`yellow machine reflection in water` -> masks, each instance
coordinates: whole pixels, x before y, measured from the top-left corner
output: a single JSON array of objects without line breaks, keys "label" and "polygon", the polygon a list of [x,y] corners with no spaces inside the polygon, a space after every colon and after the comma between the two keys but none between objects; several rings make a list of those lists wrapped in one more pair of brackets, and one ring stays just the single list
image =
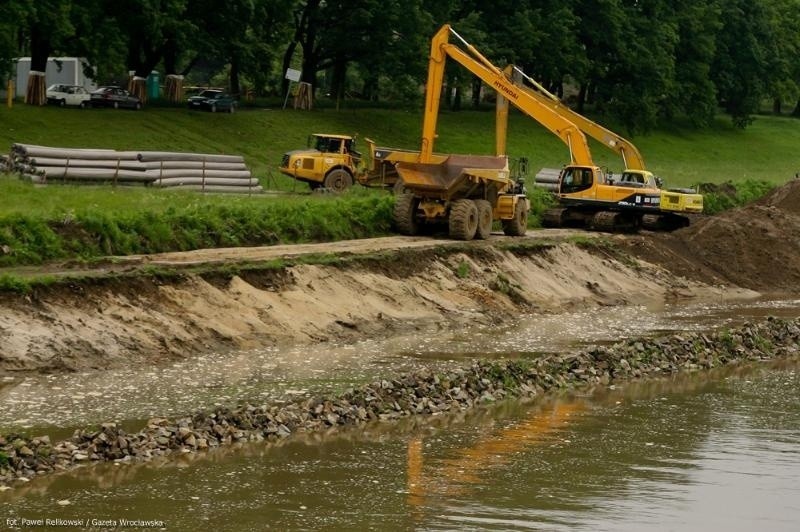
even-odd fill
[{"label": "yellow machine reflection in water", "polygon": [[408,502],[410,508],[419,508],[424,505],[426,497],[432,495],[456,495],[464,493],[469,486],[480,484],[482,474],[501,467],[513,460],[516,454],[530,446],[551,442],[573,415],[584,410],[587,406],[582,400],[572,402],[557,402],[545,410],[537,409],[526,419],[480,438],[476,443],[469,447],[458,450],[453,457],[443,460],[438,467],[430,471],[424,471],[423,437],[412,438],[408,444],[407,476]]}]

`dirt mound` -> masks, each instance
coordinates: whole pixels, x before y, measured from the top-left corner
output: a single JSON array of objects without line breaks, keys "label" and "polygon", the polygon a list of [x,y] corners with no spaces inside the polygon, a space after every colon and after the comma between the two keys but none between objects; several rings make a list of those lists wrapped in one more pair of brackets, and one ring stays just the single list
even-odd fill
[{"label": "dirt mound", "polygon": [[800,285],[800,180],[793,180],[753,204],[701,219],[689,227],[668,235],[657,235],[647,241],[638,241],[633,250],[638,256],[666,266],[674,272],[691,278],[708,280],[710,278],[763,292],[797,292]]},{"label": "dirt mound", "polygon": [[785,185],[776,189],[764,198],[758,201],[755,205],[763,205],[777,208],[792,214],[800,215],[800,179],[794,179]]}]

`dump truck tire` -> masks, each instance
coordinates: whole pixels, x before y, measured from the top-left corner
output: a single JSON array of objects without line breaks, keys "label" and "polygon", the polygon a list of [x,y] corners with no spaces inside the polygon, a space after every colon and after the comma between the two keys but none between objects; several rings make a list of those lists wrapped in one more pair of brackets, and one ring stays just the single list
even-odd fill
[{"label": "dump truck tire", "polygon": [[476,233],[478,226],[478,209],[474,201],[466,199],[463,199],[454,201],[450,211],[449,222],[449,236],[454,239],[467,241],[473,239]]},{"label": "dump truck tire", "polygon": [[478,224],[475,237],[478,239],[488,239],[492,230],[493,214],[493,210],[490,202],[486,200],[474,200],[478,211]]},{"label": "dump truck tire", "polygon": [[333,192],[342,192],[352,186],[353,182],[353,178],[346,170],[340,169],[334,169],[326,175],[323,186]]},{"label": "dump truck tire", "polygon": [[406,188],[402,179],[398,177],[394,184],[392,188],[392,193],[396,195],[404,194],[408,192],[408,189]]},{"label": "dump truck tire", "polygon": [[394,222],[397,229],[401,234],[412,236],[418,234],[420,224],[417,218],[417,207],[420,201],[412,194],[408,193],[397,195],[396,197],[393,214]]},{"label": "dump truck tire", "polygon": [[526,234],[527,228],[527,221],[528,217],[527,202],[521,200],[516,203],[513,219],[507,220],[502,220],[503,233],[509,236],[522,236]]}]

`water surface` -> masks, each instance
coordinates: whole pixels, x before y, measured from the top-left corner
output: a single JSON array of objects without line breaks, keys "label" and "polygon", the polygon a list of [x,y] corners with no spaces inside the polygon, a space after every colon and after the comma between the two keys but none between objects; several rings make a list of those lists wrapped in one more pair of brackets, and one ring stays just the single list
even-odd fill
[{"label": "water surface", "polygon": [[251,444],[181,459],[131,466],[102,465],[40,479],[0,494],[3,512],[9,516],[44,517],[161,519],[173,530],[347,530],[727,530],[798,530],[800,516],[800,362],[783,362],[596,389],[526,402],[514,401],[461,414],[374,424],[364,428],[290,438],[277,445]]}]

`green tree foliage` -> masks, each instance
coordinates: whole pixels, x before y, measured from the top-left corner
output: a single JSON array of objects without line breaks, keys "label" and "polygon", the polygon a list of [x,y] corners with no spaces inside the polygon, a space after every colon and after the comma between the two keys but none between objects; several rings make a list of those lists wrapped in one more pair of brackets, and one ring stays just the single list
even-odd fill
[{"label": "green tree foliage", "polygon": [[770,14],[771,21],[770,26],[774,28],[776,39],[777,55],[774,59],[774,67],[776,71],[771,88],[771,93],[774,101],[773,110],[777,113],[781,113],[783,101],[796,102],[794,114],[800,117],[800,0],[774,0],[773,10]]},{"label": "green tree foliage", "polygon": [[19,28],[24,27],[24,23],[29,2],[22,0],[7,0],[2,3],[2,16],[0,16],[0,79],[5,80],[7,75],[13,71],[13,58],[17,55],[18,47]]},{"label": "green tree foliage", "polygon": [[715,1],[699,2],[692,0],[676,0],[670,4],[673,9],[670,15],[675,25],[678,39],[674,49],[674,76],[665,95],[661,108],[663,115],[669,119],[679,115],[687,116],[696,127],[711,124],[717,109],[716,88],[710,77],[711,65],[716,52],[716,35],[722,26],[720,6]]},{"label": "green tree foliage", "polygon": [[[225,74],[234,93],[245,80],[259,90],[282,94],[286,87],[283,75],[289,66],[302,69],[302,79],[335,98],[394,99],[418,98],[425,79],[430,37],[441,24],[449,23],[500,68],[513,62],[582,112],[593,112],[624,126],[630,132],[645,132],[661,120],[687,119],[699,128],[710,123],[721,108],[737,125],[745,127],[767,102],[779,113],[783,104],[792,104],[800,117],[800,0],[231,0],[223,3],[207,0],[0,0],[0,70],[9,71],[14,56],[33,55],[36,69],[43,69],[48,55],[82,55],[90,59],[100,81],[120,80],[129,69],[144,77],[153,69],[193,76],[206,82]],[[447,65],[445,100],[454,108],[461,106],[462,94],[470,94],[476,106],[486,91],[475,77],[457,65]]]},{"label": "green tree foliage", "polygon": [[768,8],[772,5],[771,1],[756,2],[752,0],[722,0],[720,4],[722,11],[722,26],[717,35],[716,54],[712,64],[711,77],[717,88],[720,103],[738,127],[746,127],[752,120],[752,116],[759,108],[762,101],[775,81],[771,67],[777,56],[776,38],[770,26]]}]

